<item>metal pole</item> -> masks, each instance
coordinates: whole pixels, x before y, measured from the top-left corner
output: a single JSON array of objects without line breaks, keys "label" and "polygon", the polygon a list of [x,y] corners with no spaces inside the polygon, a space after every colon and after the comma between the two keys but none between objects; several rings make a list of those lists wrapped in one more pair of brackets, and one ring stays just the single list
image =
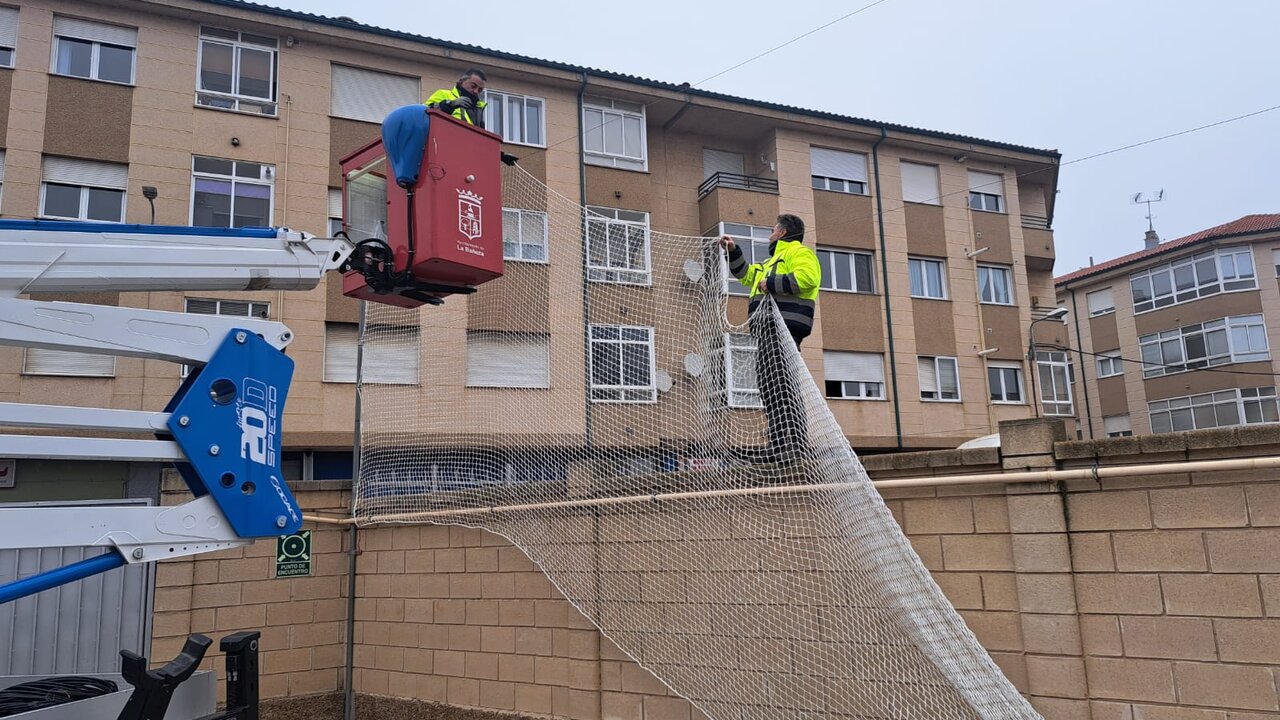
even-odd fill
[{"label": "metal pole", "polygon": [[361,301],[360,308],[357,348],[357,373],[355,391],[355,416],[353,442],[353,456],[351,502],[352,516],[350,524],[348,555],[346,635],[344,677],[344,720],[355,720],[354,665],[355,598],[356,588],[357,550],[359,529],[354,522],[356,492],[360,469],[362,414],[362,364],[366,325],[367,301]]}]

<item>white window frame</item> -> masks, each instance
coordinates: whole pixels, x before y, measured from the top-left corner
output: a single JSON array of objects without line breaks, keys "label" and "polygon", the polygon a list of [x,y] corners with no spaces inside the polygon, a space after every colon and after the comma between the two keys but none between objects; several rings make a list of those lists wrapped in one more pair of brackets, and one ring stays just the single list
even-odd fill
[{"label": "white window frame", "polygon": [[1002,213],[1006,212],[1004,200],[1003,187],[1004,178],[1000,174],[975,171],[969,171],[969,206],[972,210],[985,212]]},{"label": "white window frame", "polygon": [[[758,347],[755,338],[749,333],[723,333],[722,344],[718,349],[723,368],[725,383],[724,391],[726,405],[731,408],[758,409],[763,407],[758,384],[752,385],[744,381],[739,385],[737,381],[741,379],[734,373],[734,367],[756,367]],[[741,365],[735,365],[734,361],[735,357],[740,359]]]},{"label": "white window frame", "polygon": [[[137,60],[136,29],[119,27],[108,24],[69,18],[65,19],[76,25],[97,25],[107,29],[107,33],[127,33],[131,30],[134,36],[133,44],[124,44],[120,42],[108,42],[96,37],[90,37],[86,34],[77,34],[68,30],[62,16],[54,16],[54,34],[51,52],[50,74],[118,85],[132,86],[136,84]],[[90,69],[88,75],[79,75],[68,72],[60,72],[58,68],[59,50],[62,40],[67,40],[89,44],[91,49]],[[130,50],[130,62],[129,79],[125,81],[106,79],[99,77],[101,52],[103,46]]]},{"label": "white window frame", "polygon": [[[914,298],[941,300],[949,300],[949,294],[947,272],[947,264],[945,260],[934,258],[910,256],[908,259],[909,285],[914,285],[911,281],[912,268],[917,265],[921,266],[921,285],[923,294],[917,294],[914,287],[910,287],[910,295]],[[930,290],[928,282],[929,278],[922,268],[933,263],[939,268],[940,294],[936,295],[928,294]]]},{"label": "white window frame", "polygon": [[[657,402],[656,374],[656,358],[654,338],[654,328],[646,326],[634,326],[603,324],[593,324],[588,327],[590,351],[588,356],[589,366],[588,377],[591,402],[602,403],[637,404],[653,404]],[[596,384],[595,351],[597,343],[603,344],[632,345],[642,345],[646,348],[649,362],[649,382],[645,385],[622,384],[614,385]],[[619,335],[618,339],[608,338],[596,338],[597,331],[617,329]],[[644,340],[621,338],[626,331],[638,331],[646,336]],[[620,379],[625,380],[621,375],[625,368],[621,346],[619,349]]]},{"label": "white window frame", "polygon": [[[595,206],[587,206],[585,227],[588,234],[585,243],[587,254],[587,272],[589,281],[594,282],[649,286],[652,280],[651,242],[649,213],[645,212]],[[643,233],[643,267],[621,266],[610,264],[608,237],[610,229],[620,227],[629,237],[631,229],[640,229]],[[602,228],[606,254],[606,265],[596,265],[592,263],[592,227]]]},{"label": "white window frame", "polygon": [[[587,164],[594,164],[633,170],[647,171],[647,135],[646,108],[643,104],[626,102],[600,97],[591,97],[583,101],[583,133],[582,144],[584,160]],[[622,137],[624,147],[621,153],[608,152],[606,134],[601,132],[601,149],[593,149],[588,146],[591,131],[587,114],[598,114],[600,118],[600,128],[605,128],[609,122],[622,122],[624,126]],[[625,125],[627,119],[638,120],[640,132],[640,146],[638,155],[625,155],[626,134]]]},{"label": "white window frame", "polygon": [[[875,294],[874,256],[871,252],[823,247],[817,247],[816,252],[821,270],[821,278],[820,289],[824,291],[864,294]],[[837,262],[847,263],[852,287],[844,288],[835,286],[838,275],[835,271]],[[860,261],[867,263],[868,287],[860,287],[858,282],[857,265]]]},{"label": "white window frame", "polygon": [[[48,168],[42,165],[42,176],[39,199],[39,217],[43,219],[53,219],[98,222],[123,223],[126,218],[128,193],[127,166],[114,163],[104,163],[64,158],[44,157],[43,163],[71,161],[76,170],[76,174],[89,179],[81,179],[76,182],[46,179],[50,173]],[[91,189],[103,190],[120,193],[120,207],[119,220],[88,219],[89,194]],[[51,185],[78,189],[79,197],[77,216],[56,215],[46,212],[47,188]],[[122,168],[124,172],[124,179],[118,184],[106,184],[93,181],[95,176],[101,178],[103,172],[109,167]]]},{"label": "white window frame", "polygon": [[[741,224],[720,222],[718,226],[716,238],[726,235],[734,239],[736,246],[743,251],[746,264],[761,264],[769,259],[768,248],[772,227],[756,226]],[[749,296],[751,290],[729,273],[727,260],[721,263],[725,291],[730,295]],[[727,256],[716,248],[721,260]]]},{"label": "white window frame", "polygon": [[[201,26],[197,50],[195,107],[273,117],[278,114],[279,76],[279,40],[267,36],[211,26]],[[238,93],[241,78],[239,73],[242,51],[247,50],[271,52],[270,98],[265,98]],[[228,93],[200,88],[204,59],[204,50],[206,43],[228,46],[232,47],[232,91]],[[231,107],[223,107],[202,101],[201,95],[231,103]],[[274,41],[272,45],[244,40],[246,36]],[[253,105],[257,110],[244,109],[243,104]],[[236,38],[225,37],[234,33]]]},{"label": "white window frame", "polygon": [[16,64],[16,50],[19,19],[19,10],[14,7],[0,7],[0,50],[8,52],[8,62],[0,62],[0,67],[14,68]]},{"label": "white window frame", "polygon": [[[850,151],[815,147],[811,147],[811,184],[814,189],[864,196],[869,194],[868,187],[867,158],[866,154]],[[841,176],[817,173],[812,169],[815,164],[813,156],[818,153],[838,153],[851,156],[861,161],[862,167],[862,178]]]},{"label": "white window frame", "polygon": [[[549,264],[548,228],[549,220],[546,212],[513,208],[502,208],[504,233],[503,242],[503,258],[507,261],[545,264]],[[526,218],[537,217],[541,219],[541,237],[534,237],[530,238],[526,236],[526,225],[533,225],[526,222]],[[517,235],[514,241],[508,240],[505,235],[507,218],[514,218],[517,230]],[[542,259],[524,257],[524,247],[537,247],[541,249]],[[509,244],[514,244],[516,253],[512,255],[508,249]],[[530,235],[538,235],[531,228]]]},{"label": "white window frame", "polygon": [[[544,98],[505,91],[486,89],[484,98],[487,104],[485,110],[485,128],[501,136],[506,143],[536,147],[546,147],[546,102]],[[523,114],[519,126],[521,130],[520,137],[515,137],[506,132],[511,127],[509,101],[519,102]],[[528,137],[527,112],[530,105],[537,105],[538,134],[541,141],[530,141]]]},{"label": "white window frame", "polygon": [[[193,297],[185,297],[184,302],[184,312],[190,314],[213,315],[250,318],[255,319],[270,319],[270,303],[265,301],[247,300],[234,300]],[[179,376],[183,378],[188,376],[193,368],[189,365],[183,364],[179,366]],[[212,307],[207,307],[199,305],[201,303],[213,303]],[[239,312],[241,304],[245,307],[243,312]],[[203,308],[198,310],[193,310],[193,302],[197,308]]]},{"label": "white window frame", "polygon": [[[1026,405],[1028,400],[1023,375],[1023,364],[1016,362],[989,361],[987,365],[987,371],[990,402],[994,404],[1015,405]],[[1010,388],[1008,383],[1010,371],[1012,372],[1014,387]],[[1016,393],[1018,399],[1009,399],[1011,389]],[[993,370],[998,371],[996,375],[991,374]]]},{"label": "white window frame", "polygon": [[1108,438],[1125,437],[1129,437],[1133,436],[1129,414],[1119,414],[1121,415],[1105,416],[1103,419],[1103,428]]},{"label": "white window frame", "polygon": [[[1148,414],[1152,432],[1157,433],[1219,427],[1232,427],[1242,425],[1274,423],[1280,421],[1280,409],[1277,405],[1276,387],[1235,388],[1208,393],[1170,398],[1148,403]],[[1203,415],[1211,412],[1214,416],[1213,424],[1208,423]],[[1235,414],[1235,422],[1221,422],[1230,419],[1229,413]]]},{"label": "white window frame", "polygon": [[[1074,372],[1066,352],[1060,351],[1037,351],[1035,360],[1038,379],[1039,400],[1044,416],[1074,416],[1073,396],[1071,387]],[[1059,374],[1062,382],[1062,394],[1058,393]]]},{"label": "white window frame", "polygon": [[[1014,305],[1013,272],[1009,266],[979,264],[978,269],[978,286],[980,302],[984,304],[1003,305]],[[1000,293],[999,281],[993,282],[988,293],[988,284],[983,278],[1003,278],[1003,294]]]},{"label": "white window frame", "polygon": [[[1214,249],[1133,273],[1129,277],[1135,315],[1196,300],[1213,295],[1257,290],[1257,272],[1250,245]],[[1229,265],[1233,274],[1231,280],[1224,280],[1223,268]],[[1178,290],[1179,275],[1190,280],[1190,284]],[[1168,291],[1156,294],[1156,284],[1168,284]],[[1249,265],[1249,275],[1240,274],[1245,264]],[[1140,300],[1141,290],[1145,290],[1148,299]],[[1210,269],[1213,277],[1208,279]]]},{"label": "white window frame", "polygon": [[1120,376],[1124,374],[1124,361],[1119,350],[1101,353],[1096,357],[1097,369],[1097,379]]},{"label": "white window frame", "polygon": [[[962,402],[962,395],[957,357],[947,356],[918,356],[918,369],[920,365],[932,363],[935,389],[927,390],[923,375],[920,379],[920,394],[922,402],[935,402],[958,403]],[[955,397],[943,397],[942,366],[948,366],[951,370],[955,385]],[[933,393],[932,397],[926,395]]]},{"label": "white window frame", "polygon": [[1115,313],[1115,306],[1112,288],[1106,287],[1086,294],[1086,301],[1090,317],[1098,317],[1104,315]]},{"label": "white window frame", "polygon": [[[886,399],[885,391],[886,387],[883,364],[884,358],[882,353],[824,350],[824,371],[823,386],[824,396],[829,399],[864,401],[882,401]],[[840,374],[832,371],[833,359],[832,354],[867,356],[874,356],[880,363],[879,379],[848,379],[832,376]],[[832,394],[833,386],[839,386],[838,394]]]},{"label": "white window frame", "polygon": [[[194,225],[196,187],[198,179],[208,179],[232,183],[229,222],[234,222],[235,214],[236,185],[266,186],[269,192],[267,226],[274,226],[274,165],[256,162],[231,160],[224,158],[192,155],[192,178],[189,201],[189,224]],[[196,162],[201,159],[232,163],[232,172],[228,175],[196,170]],[[251,178],[236,176],[237,165],[242,162],[259,166],[259,179],[255,180]],[[228,228],[237,226],[228,224]],[[264,175],[269,179],[262,179]]]},{"label": "white window frame", "polygon": [[[466,387],[471,388],[522,389],[550,389],[550,336],[544,333],[468,330],[466,336],[467,366]],[[505,378],[504,382],[482,379],[476,369],[477,351],[482,343],[495,350],[501,347],[501,356],[495,364],[504,369],[497,373]],[[518,373],[509,371],[512,367],[524,367],[530,376],[525,382],[512,382]],[[533,360],[542,366],[537,378],[527,371]]]},{"label": "white window frame", "polygon": [[[1244,362],[1270,361],[1269,342],[1264,316],[1260,313],[1222,318],[1139,337],[1139,345],[1143,361],[1143,378],[1151,378],[1204,368]],[[1210,335],[1220,335],[1221,352],[1210,352]],[[1194,360],[1188,359],[1194,349],[1197,353],[1201,347],[1205,351]],[[1261,340],[1261,349],[1255,346],[1254,340]]]}]

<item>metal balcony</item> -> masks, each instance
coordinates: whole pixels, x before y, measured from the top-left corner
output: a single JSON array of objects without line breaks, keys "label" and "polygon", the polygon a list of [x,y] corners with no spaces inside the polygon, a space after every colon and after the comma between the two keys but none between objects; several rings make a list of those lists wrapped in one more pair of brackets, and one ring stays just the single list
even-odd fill
[{"label": "metal balcony", "polygon": [[1021,216],[1021,226],[1027,228],[1045,230],[1051,230],[1049,217],[1033,215],[1023,213]]},{"label": "metal balcony", "polygon": [[700,200],[717,188],[744,190],[777,194],[779,190],[778,181],[772,178],[759,177],[727,172],[716,172],[705,180],[698,188],[698,199]]}]

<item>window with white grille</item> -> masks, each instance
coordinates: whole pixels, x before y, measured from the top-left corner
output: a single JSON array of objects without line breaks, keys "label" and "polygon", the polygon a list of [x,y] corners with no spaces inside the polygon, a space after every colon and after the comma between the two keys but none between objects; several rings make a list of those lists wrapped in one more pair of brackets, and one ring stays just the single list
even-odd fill
[{"label": "window with white grille", "polygon": [[1119,350],[1102,353],[1096,358],[1097,362],[1097,375],[1099,379],[1103,378],[1117,376],[1123,374],[1123,367],[1124,363]]},{"label": "window with white grille", "polygon": [[1112,313],[1116,310],[1112,292],[1112,288],[1108,287],[1103,289],[1088,293],[1086,296],[1089,313],[1091,317]]},{"label": "window with white grille", "polygon": [[991,402],[997,404],[1025,404],[1025,392],[1022,374],[1023,370],[1020,363],[992,361],[988,363],[987,371]]},{"label": "window with white grille", "polygon": [[918,365],[920,392],[921,399],[927,401],[936,401],[957,402],[961,400],[958,373],[958,360],[953,357],[918,356]]},{"label": "window with white grille", "polygon": [[910,288],[910,293],[912,297],[935,299],[948,299],[946,278],[945,265],[943,261],[934,259],[913,257],[908,259]]},{"label": "window with white grille", "polygon": [[550,356],[549,336],[545,334],[529,333],[484,331],[467,331],[467,387],[513,388],[549,388]]},{"label": "window with white grille", "polygon": [[1013,304],[1012,275],[1010,268],[1001,266],[989,265],[978,265],[978,279],[981,303],[1007,305]]},{"label": "window with white grille", "polygon": [[883,355],[878,353],[835,351],[823,351],[824,385],[826,397],[836,399],[879,400],[885,399],[885,387]]},{"label": "window with white grille", "polygon": [[1224,390],[1211,393],[1171,398],[1148,403],[1149,418],[1152,432],[1157,433],[1242,425],[1280,422],[1280,413],[1277,406],[1276,388],[1273,386]]},{"label": "window with white grille", "polygon": [[1130,276],[1134,313],[1141,313],[1210,296],[1218,293],[1253,290],[1258,287],[1251,250],[1248,245],[1228,248],[1219,248],[1135,273]]},{"label": "window with white grille", "polygon": [[816,251],[821,270],[821,289],[828,290],[861,293],[874,293],[874,277],[872,257],[871,253],[830,249],[819,247]]},{"label": "window with white grille", "polygon": [[60,157],[45,156],[42,163],[42,179],[40,203],[41,218],[111,222],[124,222],[128,171],[127,165]]},{"label": "window with white grille", "polygon": [[[730,223],[720,223],[718,237],[727,235],[734,239],[736,247],[742,250],[746,264],[761,264],[769,259],[769,238],[773,230],[773,227],[754,226]],[[733,295],[748,296],[751,290],[728,272],[727,260],[723,265],[726,288],[728,293]]]},{"label": "window with white grille", "polygon": [[757,408],[762,407],[758,384],[757,365],[757,347],[754,337],[747,333],[727,333],[723,336],[724,341],[720,349],[724,366],[724,373],[726,381],[726,403],[729,407],[740,408]]},{"label": "window with white grille", "polygon": [[649,214],[644,212],[589,206],[586,215],[588,279],[592,281],[644,285],[650,284]]},{"label": "window with white grille", "polygon": [[991,212],[1004,212],[1003,179],[1001,175],[974,171],[968,171],[970,207],[975,210]]},{"label": "window with white grille", "polygon": [[1202,368],[1234,363],[1270,360],[1269,347],[1265,323],[1261,314],[1224,318],[1186,326],[1167,331],[1141,336],[1139,340],[1143,363],[1143,377],[1148,378]]},{"label": "window with white grille", "polygon": [[193,165],[191,224],[197,227],[216,227],[227,228],[271,226],[273,208],[274,166],[260,163],[194,156]]},{"label": "window with white grille", "polygon": [[50,72],[55,74],[121,84],[133,84],[135,77],[135,60],[137,41],[137,29],[60,16],[54,16],[54,44]]},{"label": "window with white grille", "polygon": [[811,179],[813,188],[860,195],[867,195],[868,179],[866,154],[811,147]]},{"label": "window with white grille", "polygon": [[1053,351],[1037,351],[1036,356],[1040,398],[1044,414],[1048,416],[1071,416],[1073,412],[1071,385],[1073,378],[1073,373],[1066,353]]},{"label": "window with white grille", "polygon": [[592,401],[642,403],[656,402],[656,391],[654,360],[653,327],[605,325],[590,325],[590,388]]},{"label": "window with white grille", "polygon": [[545,147],[545,102],[542,98],[489,89],[485,91],[485,128],[501,136],[505,142],[540,147]]},{"label": "window with white grille", "polygon": [[583,146],[586,163],[636,170],[647,170],[645,107],[641,104],[598,97],[586,97],[583,106]]},{"label": "window with white grille", "polygon": [[198,106],[273,116],[277,115],[278,53],[279,42],[277,38],[226,29],[202,26],[200,30],[200,41],[198,57],[196,102]]},{"label": "window with white grille", "polygon": [[7,7],[0,7],[0,67],[14,67],[19,19],[19,13],[17,8]]},{"label": "window with white grille", "polygon": [[510,208],[503,208],[503,243],[504,259],[545,263],[548,259],[547,238],[548,234],[547,214],[544,212]]}]

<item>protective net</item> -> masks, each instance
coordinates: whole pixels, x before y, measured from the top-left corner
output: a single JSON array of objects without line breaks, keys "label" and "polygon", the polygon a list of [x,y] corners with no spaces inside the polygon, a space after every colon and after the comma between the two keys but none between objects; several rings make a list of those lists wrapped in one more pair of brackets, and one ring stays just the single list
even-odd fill
[{"label": "protective net", "polygon": [[[415,311],[368,303],[363,348],[361,464],[354,512],[359,523],[448,523],[487,529],[522,548],[571,602],[622,650],[714,720],[797,718],[1038,718],[967,629],[916,556],[851,450],[771,301],[747,319],[745,288],[727,276],[725,254],[714,237],[675,236],[649,230],[644,213],[579,206],[517,167],[504,170],[504,240],[508,261],[504,278],[481,286],[475,295]],[[395,384],[405,359],[419,363],[420,384]],[[753,231],[746,227],[738,242],[749,247]]]}]

